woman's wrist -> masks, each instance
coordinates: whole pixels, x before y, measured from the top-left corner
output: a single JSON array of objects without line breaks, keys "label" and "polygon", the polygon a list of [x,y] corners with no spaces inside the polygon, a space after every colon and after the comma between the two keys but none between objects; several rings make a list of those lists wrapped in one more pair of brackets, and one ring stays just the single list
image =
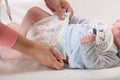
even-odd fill
[{"label": "woman's wrist", "polygon": [[19,34],[18,35],[16,42],[12,48],[26,54],[29,54],[29,49],[30,51],[33,47],[33,42],[27,39]]}]

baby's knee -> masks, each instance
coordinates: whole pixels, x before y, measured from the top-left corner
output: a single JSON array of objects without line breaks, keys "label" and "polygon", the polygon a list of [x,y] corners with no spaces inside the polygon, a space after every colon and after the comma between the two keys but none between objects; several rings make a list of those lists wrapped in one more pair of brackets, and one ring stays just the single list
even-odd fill
[{"label": "baby's knee", "polygon": [[36,6],[31,8],[27,11],[27,15],[34,15],[39,8],[40,10],[40,8]]}]

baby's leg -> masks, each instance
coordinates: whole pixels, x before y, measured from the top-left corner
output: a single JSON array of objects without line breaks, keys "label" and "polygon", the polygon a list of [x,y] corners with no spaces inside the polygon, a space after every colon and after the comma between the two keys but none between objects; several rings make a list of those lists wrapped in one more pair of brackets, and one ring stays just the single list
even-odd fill
[{"label": "baby's leg", "polygon": [[34,7],[30,9],[29,9],[23,20],[21,24],[21,28],[23,31],[24,32],[26,33],[23,35],[26,35],[27,31],[38,21],[44,18],[51,16],[50,14],[38,7]]},{"label": "baby's leg", "polygon": [[19,33],[20,34],[24,36],[23,34],[25,33],[21,31],[21,26],[18,24],[14,22],[6,24],[12,29]]},{"label": "baby's leg", "polygon": [[96,35],[92,33],[87,34],[89,35],[83,36],[80,40],[81,44],[85,44],[94,42],[95,40]]}]

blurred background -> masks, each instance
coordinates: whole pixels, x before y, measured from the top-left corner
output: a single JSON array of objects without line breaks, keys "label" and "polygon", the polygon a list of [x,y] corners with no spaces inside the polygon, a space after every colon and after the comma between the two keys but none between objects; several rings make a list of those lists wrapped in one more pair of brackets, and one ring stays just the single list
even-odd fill
[{"label": "blurred background", "polygon": [[[74,10],[74,15],[77,16],[93,19],[98,19],[104,21],[109,24],[111,24],[116,21],[116,20],[120,18],[120,0],[68,0],[73,8]],[[49,12],[50,12],[49,9],[47,9],[44,3],[44,0],[8,0],[8,3],[11,11],[11,15],[14,22],[21,23],[21,21],[23,18],[23,17],[28,9],[33,6],[39,6],[45,10]],[[0,7],[0,13],[2,22],[6,23],[10,22],[9,18],[6,13],[6,7],[4,1],[5,0],[3,0],[1,6],[0,4],[1,9]]]}]

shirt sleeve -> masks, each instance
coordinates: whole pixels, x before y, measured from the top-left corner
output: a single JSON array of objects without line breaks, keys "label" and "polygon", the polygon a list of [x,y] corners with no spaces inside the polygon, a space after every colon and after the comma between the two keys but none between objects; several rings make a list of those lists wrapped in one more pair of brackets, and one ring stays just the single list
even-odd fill
[{"label": "shirt sleeve", "polygon": [[17,35],[18,35],[16,31],[13,30],[7,26],[1,23],[0,24],[0,47],[5,47],[9,48],[13,47],[13,46],[15,43],[17,39]]},{"label": "shirt sleeve", "polygon": [[109,68],[115,66],[119,63],[119,59],[116,54],[116,52],[111,50],[111,51],[98,52],[96,49],[95,45],[95,41],[94,43],[85,44],[81,45],[81,50],[82,52],[81,53],[83,60],[84,63],[86,68],[96,69],[95,68],[97,69],[98,68]]}]

